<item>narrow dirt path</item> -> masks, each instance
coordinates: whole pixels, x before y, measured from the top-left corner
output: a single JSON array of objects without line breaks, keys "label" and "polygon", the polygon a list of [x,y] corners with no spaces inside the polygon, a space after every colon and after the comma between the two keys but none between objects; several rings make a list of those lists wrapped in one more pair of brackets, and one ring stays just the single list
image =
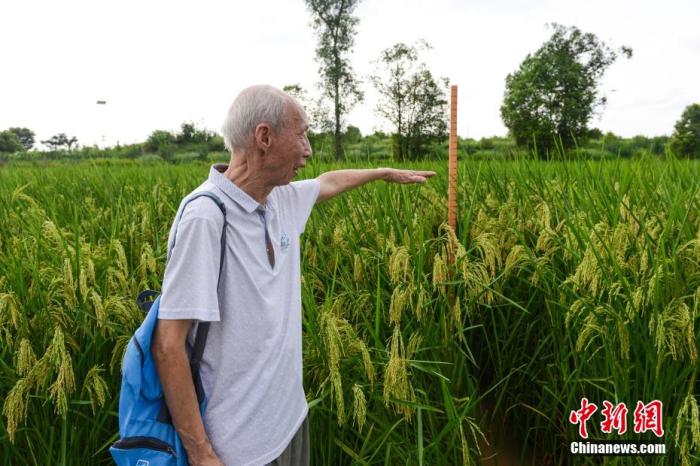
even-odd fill
[{"label": "narrow dirt path", "polygon": [[515,426],[508,426],[493,419],[492,412],[492,408],[489,402],[485,400],[481,402],[480,410],[482,419],[491,418],[491,422],[484,429],[484,434],[487,438],[487,442],[480,438],[479,445],[481,456],[479,460],[479,465],[484,466],[546,466],[552,464],[551,459],[544,455],[537,457],[529,452],[521,459],[523,446],[518,440],[512,430]]}]

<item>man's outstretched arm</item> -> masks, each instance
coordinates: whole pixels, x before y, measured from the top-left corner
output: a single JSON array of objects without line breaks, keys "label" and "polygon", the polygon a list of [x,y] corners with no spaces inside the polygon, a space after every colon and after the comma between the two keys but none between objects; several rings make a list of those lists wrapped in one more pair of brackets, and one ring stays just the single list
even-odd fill
[{"label": "man's outstretched arm", "polygon": [[429,178],[437,174],[432,171],[425,171],[403,170],[388,168],[375,168],[373,169],[350,169],[330,171],[322,174],[317,178],[320,183],[320,191],[316,202],[319,203],[331,198],[343,192],[375,180],[380,180],[405,184],[408,183],[423,183]]}]

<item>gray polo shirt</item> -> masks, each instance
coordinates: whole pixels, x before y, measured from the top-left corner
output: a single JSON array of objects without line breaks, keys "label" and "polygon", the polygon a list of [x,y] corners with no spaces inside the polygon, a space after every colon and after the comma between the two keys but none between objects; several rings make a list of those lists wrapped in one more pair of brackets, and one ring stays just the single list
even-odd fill
[{"label": "gray polo shirt", "polygon": [[[202,197],[187,204],[178,227],[176,243],[165,271],[159,319],[194,319],[212,321],[202,361],[201,376],[208,401],[204,416],[205,428],[216,452],[227,466],[262,465],[272,461],[282,453],[309,412],[303,388],[300,261],[300,236],[319,193],[321,183],[316,179],[298,181],[274,188],[268,196],[265,208],[265,225],[257,210],[261,205],[216,169],[225,170],[225,164],[211,167],[209,178],[194,191],[208,190],[218,195],[226,206],[226,242],[221,287],[217,296],[217,287],[223,218],[221,211],[211,199]],[[270,264],[266,251],[265,226],[268,230],[274,251],[274,268]],[[194,341],[194,325],[188,336],[190,343]]]}]

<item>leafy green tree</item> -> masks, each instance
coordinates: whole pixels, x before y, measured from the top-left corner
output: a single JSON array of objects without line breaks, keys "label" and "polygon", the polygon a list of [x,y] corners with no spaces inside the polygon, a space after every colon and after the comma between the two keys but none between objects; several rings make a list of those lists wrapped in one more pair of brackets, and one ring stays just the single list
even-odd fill
[{"label": "leafy green tree", "polygon": [[298,101],[303,106],[309,120],[310,132],[316,134],[330,132],[334,129],[334,122],[330,115],[330,110],[322,97],[313,98],[309,96],[306,90],[300,84],[291,84],[283,87],[283,90]]},{"label": "leafy green tree", "polygon": [[597,108],[601,108],[606,102],[606,96],[599,96],[598,84],[606,69],[615,62],[619,52],[628,58],[632,57],[632,48],[622,46],[617,53],[591,33],[585,33],[575,27],[552,24],[554,34],[533,54],[528,54],[517,71],[507,76],[503,103],[500,110],[503,121],[518,145],[536,149],[541,158],[557,147],[566,149],[583,142],[588,135],[587,124]]},{"label": "leafy green tree", "polygon": [[11,153],[18,152],[24,150],[25,148],[18,136],[10,130],[0,131],[0,152]]},{"label": "leafy green tree", "polygon": [[171,160],[176,147],[176,136],[171,132],[163,130],[154,130],[149,136],[144,146],[147,151],[157,153],[166,160]]},{"label": "leafy green tree", "polygon": [[196,131],[195,125],[192,123],[182,123],[180,133],[176,137],[177,142],[182,143],[189,143],[194,142]]},{"label": "leafy green tree", "polygon": [[588,130],[587,138],[585,139],[590,139],[594,140],[603,138],[603,134],[601,130],[597,128],[593,128]]},{"label": "leafy green tree", "polygon": [[77,137],[74,136],[69,138],[65,133],[60,133],[53,136],[49,139],[41,142],[43,144],[49,146],[51,150],[57,150],[61,149],[65,147],[69,151],[73,151],[73,146],[77,144]]},{"label": "leafy green tree", "polygon": [[316,49],[316,59],[320,65],[319,70],[321,81],[319,85],[324,97],[329,99],[333,102],[334,138],[334,151],[336,160],[343,160],[342,135],[342,128],[343,118],[352,107],[363,99],[363,94],[359,88],[359,81],[355,76],[348,58],[354,44],[354,38],[359,20],[353,13],[359,0],[306,0],[307,6],[312,15],[312,24],[318,36],[318,45]]},{"label": "leafy green tree", "polygon": [[294,98],[298,101],[303,105],[305,104],[307,99],[306,92],[300,84],[296,83],[295,84],[291,84],[283,86],[282,90]]},{"label": "leafy green tree", "polygon": [[681,117],[675,125],[675,130],[670,141],[670,148],[676,155],[693,158],[700,158],[700,104],[695,103],[686,107]]},{"label": "leafy green tree", "polygon": [[176,137],[171,132],[163,130],[154,130],[149,136],[145,144],[145,148],[150,151],[158,151],[159,148],[164,145],[174,145],[176,141]]},{"label": "leafy green tree", "polygon": [[351,144],[355,144],[359,142],[362,138],[361,132],[359,128],[348,124],[345,134],[345,139],[347,143]]},{"label": "leafy green tree", "polygon": [[14,133],[15,133],[26,150],[30,150],[33,146],[35,142],[35,133],[28,128],[14,127],[7,130]]},{"label": "leafy green tree", "polygon": [[204,143],[210,140],[215,135],[208,131],[203,129],[198,129],[194,123],[190,122],[182,122],[180,133],[175,136],[175,142],[181,144],[200,143]]},{"label": "leafy green tree", "polygon": [[445,137],[447,130],[447,104],[446,91],[449,81],[445,78],[435,78],[424,63],[418,61],[420,50],[430,49],[430,45],[426,41],[421,41],[413,47],[400,42],[382,52],[376,62],[377,69],[370,79],[381,96],[375,111],[396,127],[392,139],[393,157],[399,160],[416,159],[424,150],[426,144],[432,139]]}]

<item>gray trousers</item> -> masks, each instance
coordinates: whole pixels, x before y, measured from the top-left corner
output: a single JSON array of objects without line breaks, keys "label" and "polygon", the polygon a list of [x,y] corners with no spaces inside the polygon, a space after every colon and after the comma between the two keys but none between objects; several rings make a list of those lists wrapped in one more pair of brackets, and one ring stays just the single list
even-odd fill
[{"label": "gray trousers", "polygon": [[308,414],[289,444],[279,457],[272,462],[267,466],[309,466],[310,460],[310,456],[309,451],[310,447],[308,418]]}]

